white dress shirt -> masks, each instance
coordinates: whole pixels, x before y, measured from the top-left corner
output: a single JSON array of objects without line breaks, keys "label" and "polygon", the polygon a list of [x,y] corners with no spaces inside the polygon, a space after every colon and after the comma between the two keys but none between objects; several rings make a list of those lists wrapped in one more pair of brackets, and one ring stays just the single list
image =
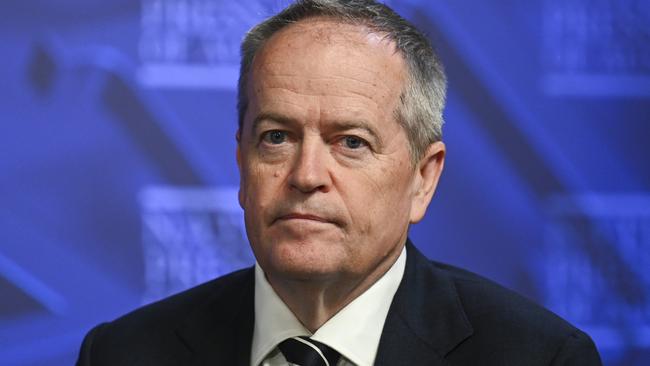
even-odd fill
[{"label": "white dress shirt", "polygon": [[308,336],[315,340],[325,344],[339,352],[342,356],[337,366],[370,366],[374,363],[384,323],[391,303],[403,276],[406,262],[406,251],[404,247],[397,260],[383,276],[369,288],[326,322],[313,334],[305,328],[275,292],[268,282],[260,266],[256,262],[255,269],[255,320],[250,366],[288,366],[287,361],[276,346],[285,339],[296,336]]}]

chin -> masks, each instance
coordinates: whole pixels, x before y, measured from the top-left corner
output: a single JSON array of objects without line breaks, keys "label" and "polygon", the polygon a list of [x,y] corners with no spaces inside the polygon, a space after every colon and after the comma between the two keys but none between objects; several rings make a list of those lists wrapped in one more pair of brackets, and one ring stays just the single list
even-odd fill
[{"label": "chin", "polygon": [[298,266],[293,265],[289,266],[284,266],[274,267],[275,278],[282,278],[283,280],[297,282],[321,282],[336,278],[340,276],[340,272],[336,270],[328,268],[316,268],[309,266]]},{"label": "chin", "polygon": [[293,243],[289,242],[276,245],[271,252],[266,265],[269,269],[262,267],[266,272],[270,271],[286,278],[290,278],[296,280],[303,280],[324,279],[341,274],[344,270],[346,261],[345,252],[340,247],[334,246],[330,243],[326,244],[309,242],[310,243]]}]

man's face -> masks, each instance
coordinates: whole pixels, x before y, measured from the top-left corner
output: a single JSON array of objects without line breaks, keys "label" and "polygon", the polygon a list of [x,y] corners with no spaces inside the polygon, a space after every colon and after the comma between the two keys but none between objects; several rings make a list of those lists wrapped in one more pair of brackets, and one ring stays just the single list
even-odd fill
[{"label": "man's face", "polygon": [[249,103],[239,136],[238,159],[241,177],[240,202],[244,210],[248,237],[258,262],[269,277],[302,280],[347,278],[364,278],[378,271],[384,272],[398,256],[406,237],[409,223],[420,219],[426,208],[416,197],[420,181],[410,159],[409,144],[405,132],[394,117],[406,75],[405,63],[392,44],[358,26],[337,24],[330,20],[317,18],[301,21],[282,30],[271,38],[255,58],[247,87]]}]

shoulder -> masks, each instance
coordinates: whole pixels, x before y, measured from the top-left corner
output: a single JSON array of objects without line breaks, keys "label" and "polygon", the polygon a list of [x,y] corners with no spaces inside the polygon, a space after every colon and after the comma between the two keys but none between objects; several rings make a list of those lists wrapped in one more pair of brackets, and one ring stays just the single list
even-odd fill
[{"label": "shoulder", "polygon": [[166,326],[175,324],[183,321],[189,312],[202,308],[207,305],[219,307],[234,307],[239,306],[235,302],[238,295],[248,285],[253,286],[252,268],[237,271],[210,281],[137,309],[109,323],[113,326],[125,326],[136,325],[143,328]]},{"label": "shoulder", "polygon": [[208,322],[220,324],[226,333],[234,315],[239,313],[240,309],[245,308],[244,304],[253,293],[254,285],[253,269],[248,269],[237,271],[151,304],[144,306],[116,319],[96,326],[85,337],[80,351],[77,365],[122,365],[149,364],[153,362],[160,365],[173,364],[182,364],[181,360],[187,352],[183,339],[183,331],[189,327],[197,328],[197,322]]},{"label": "shoulder", "polygon": [[[600,365],[600,361],[593,342],[588,335],[557,315],[521,295],[475,273],[453,266],[437,262],[430,263],[453,283],[466,316],[473,329],[473,335],[458,347],[467,350],[471,354],[487,355],[486,364],[504,364],[518,359],[525,360],[529,364],[553,364]],[[576,354],[583,359],[579,361],[572,359]],[[563,358],[573,362],[562,362]]]},{"label": "shoulder", "polygon": [[569,332],[575,330],[573,326],[555,314],[521,295],[500,285],[493,281],[464,269],[437,262],[430,262],[452,281],[463,307],[472,324],[497,321],[514,326],[521,324],[529,328],[550,328],[556,331]]}]

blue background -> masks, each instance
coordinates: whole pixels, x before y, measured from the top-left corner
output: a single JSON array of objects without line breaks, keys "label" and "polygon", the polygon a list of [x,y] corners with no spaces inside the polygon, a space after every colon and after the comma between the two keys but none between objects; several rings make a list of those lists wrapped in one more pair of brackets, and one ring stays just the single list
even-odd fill
[{"label": "blue background", "polygon": [[[0,365],[72,365],[83,335],[93,325],[211,277],[253,263],[246,245],[235,195],[238,178],[235,161],[237,50],[244,31],[285,3],[278,0],[236,2],[213,0],[64,0],[8,0],[0,5]],[[430,36],[444,60],[450,81],[444,138],[449,152],[442,180],[424,221],[411,229],[411,238],[429,257],[468,268],[520,292],[559,313],[592,335],[607,365],[646,365],[650,359],[650,7],[646,0],[394,1],[388,3]]]}]

